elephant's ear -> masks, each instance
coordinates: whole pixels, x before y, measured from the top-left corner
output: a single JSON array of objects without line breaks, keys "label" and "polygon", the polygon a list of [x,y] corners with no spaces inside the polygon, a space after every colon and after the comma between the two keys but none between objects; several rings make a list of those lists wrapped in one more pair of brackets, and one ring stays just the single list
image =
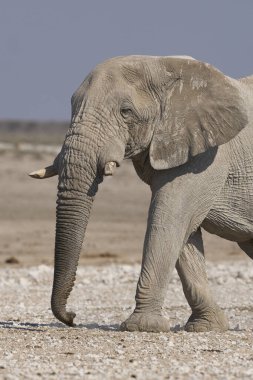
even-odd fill
[{"label": "elephant's ear", "polygon": [[243,102],[235,85],[232,80],[210,65],[194,60],[174,58],[161,58],[159,69],[162,78],[161,113],[161,120],[155,128],[150,147],[150,161],[153,168],[160,170],[175,167],[185,163],[193,156],[200,154],[209,148],[226,143],[242,130],[247,123],[247,115],[243,107]]}]

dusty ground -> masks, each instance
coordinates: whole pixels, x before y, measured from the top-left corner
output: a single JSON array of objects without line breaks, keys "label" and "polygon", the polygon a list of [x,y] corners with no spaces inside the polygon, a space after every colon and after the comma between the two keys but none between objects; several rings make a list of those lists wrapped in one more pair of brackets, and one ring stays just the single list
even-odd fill
[{"label": "dusty ground", "polygon": [[77,312],[76,328],[68,328],[56,322],[51,313],[49,306],[53,268],[43,265],[26,268],[0,268],[1,311],[0,334],[0,379],[7,379],[109,379],[211,379],[253,379],[253,334],[252,330],[253,322],[252,296],[253,292],[253,266],[246,261],[230,262],[225,264],[211,263],[209,267],[210,282],[219,304],[223,306],[230,322],[230,330],[225,333],[186,333],[181,329],[189,315],[189,309],[184,298],[178,276],[174,275],[166,301],[164,311],[170,320],[172,331],[166,334],[138,333],[118,332],[119,323],[129,315],[133,307],[134,294],[140,265],[113,264],[106,266],[79,266],[77,282],[69,303],[70,307]]},{"label": "dusty ground", "polygon": [[253,264],[241,253],[236,244],[205,234],[205,242],[209,276],[216,298],[229,317],[231,330],[224,334],[213,333],[191,334],[182,331],[182,327],[189,315],[189,309],[183,296],[180,283],[175,273],[166,301],[165,312],[171,320],[172,331],[167,334],[125,333],[117,331],[120,322],[129,315],[134,305],[134,293],[140,267],[142,245],[150,195],[148,187],[138,179],[130,164],[124,164],[115,177],[105,180],[96,199],[81,257],[76,286],[68,304],[77,312],[76,328],[66,328],[54,319],[50,310],[54,237],[56,185],[56,178],[40,181],[30,179],[25,173],[51,163],[51,155],[6,153],[0,155],[0,325],[0,379],[44,378],[67,379],[74,378],[107,379],[185,379],[224,379],[253,378],[252,330],[253,326],[252,294]]}]

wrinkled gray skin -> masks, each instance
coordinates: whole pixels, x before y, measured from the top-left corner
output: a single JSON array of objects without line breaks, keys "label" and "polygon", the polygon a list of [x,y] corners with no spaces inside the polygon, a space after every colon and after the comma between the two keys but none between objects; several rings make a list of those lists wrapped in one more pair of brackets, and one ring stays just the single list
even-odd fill
[{"label": "wrinkled gray skin", "polygon": [[210,65],[185,57],[163,57],[129,56],[111,59],[97,66],[87,77],[72,97],[72,121],[60,154],[55,160],[54,167],[59,174],[55,253],[55,267],[52,297],[52,310],[57,319],[68,325],[72,325],[75,314],[66,310],[66,303],[74,283],[79,255],[93,200],[102,179],[106,163],[113,161],[119,166],[124,158],[131,158],[138,175],[151,187],[152,195],[144,244],[142,265],[136,292],[136,306],[132,315],[120,326],[122,330],[154,331],[169,331],[169,323],[162,315],[162,306],[172,271],[175,266],[181,279],[185,296],[193,312],[184,328],[188,331],[226,330],[228,326],[227,320],[215,302],[208,285],[205,268],[201,228],[229,240],[236,241],[247,254],[253,258],[253,105],[253,77],[236,80],[226,76]]}]

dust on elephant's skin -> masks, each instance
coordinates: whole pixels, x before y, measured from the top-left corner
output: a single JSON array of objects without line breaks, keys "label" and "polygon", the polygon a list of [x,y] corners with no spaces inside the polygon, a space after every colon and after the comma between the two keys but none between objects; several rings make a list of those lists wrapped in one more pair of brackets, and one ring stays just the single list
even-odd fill
[{"label": "dust on elephant's skin", "polygon": [[131,158],[138,176],[150,186],[152,194],[143,252],[143,260],[136,293],[136,305],[133,314],[121,325],[121,329],[132,331],[169,331],[169,323],[162,315],[161,310],[172,270],[175,266],[182,282],[184,292],[192,313],[185,327],[187,331],[227,330],[228,324],[222,311],[215,302],[209,288],[206,275],[201,227],[226,239],[236,241],[249,256],[253,258],[253,210],[251,206],[253,202],[253,76],[237,80],[226,76],[211,65],[186,57],[125,56],[111,59],[100,64],[88,75],[72,97],[72,114],[71,123],[61,151],[51,166],[31,174],[35,178],[45,178],[57,174],[59,178],[58,186],[54,280],[52,296],[52,311],[58,319],[68,325],[73,325],[74,313],[66,311],[67,300],[74,284],[79,255],[94,198],[104,175],[112,175],[124,158]]}]

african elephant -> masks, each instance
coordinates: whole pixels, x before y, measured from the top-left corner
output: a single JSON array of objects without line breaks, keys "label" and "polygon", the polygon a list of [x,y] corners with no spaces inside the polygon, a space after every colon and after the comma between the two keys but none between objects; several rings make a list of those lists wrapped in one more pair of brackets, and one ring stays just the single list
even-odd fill
[{"label": "african elephant", "polygon": [[32,177],[43,178],[58,174],[58,183],[54,278],[51,305],[54,316],[67,325],[72,326],[75,313],[66,310],[67,300],[74,284],[79,255],[93,200],[104,175],[111,175],[124,158],[131,158],[138,176],[151,187],[152,194],[143,251],[141,271],[136,292],[136,304],[134,312],[121,326],[122,330],[154,331],[169,331],[169,323],[163,316],[161,311],[172,270],[175,266],[182,282],[184,292],[192,313],[184,329],[191,331],[226,330],[228,326],[225,316],[213,299],[206,277],[201,228],[226,239],[235,241],[253,259],[253,76],[239,80],[228,77],[212,66],[189,57],[126,56],[113,58],[98,65],[86,78],[72,97],[72,120],[61,151],[52,165],[44,169],[31,173]]}]

